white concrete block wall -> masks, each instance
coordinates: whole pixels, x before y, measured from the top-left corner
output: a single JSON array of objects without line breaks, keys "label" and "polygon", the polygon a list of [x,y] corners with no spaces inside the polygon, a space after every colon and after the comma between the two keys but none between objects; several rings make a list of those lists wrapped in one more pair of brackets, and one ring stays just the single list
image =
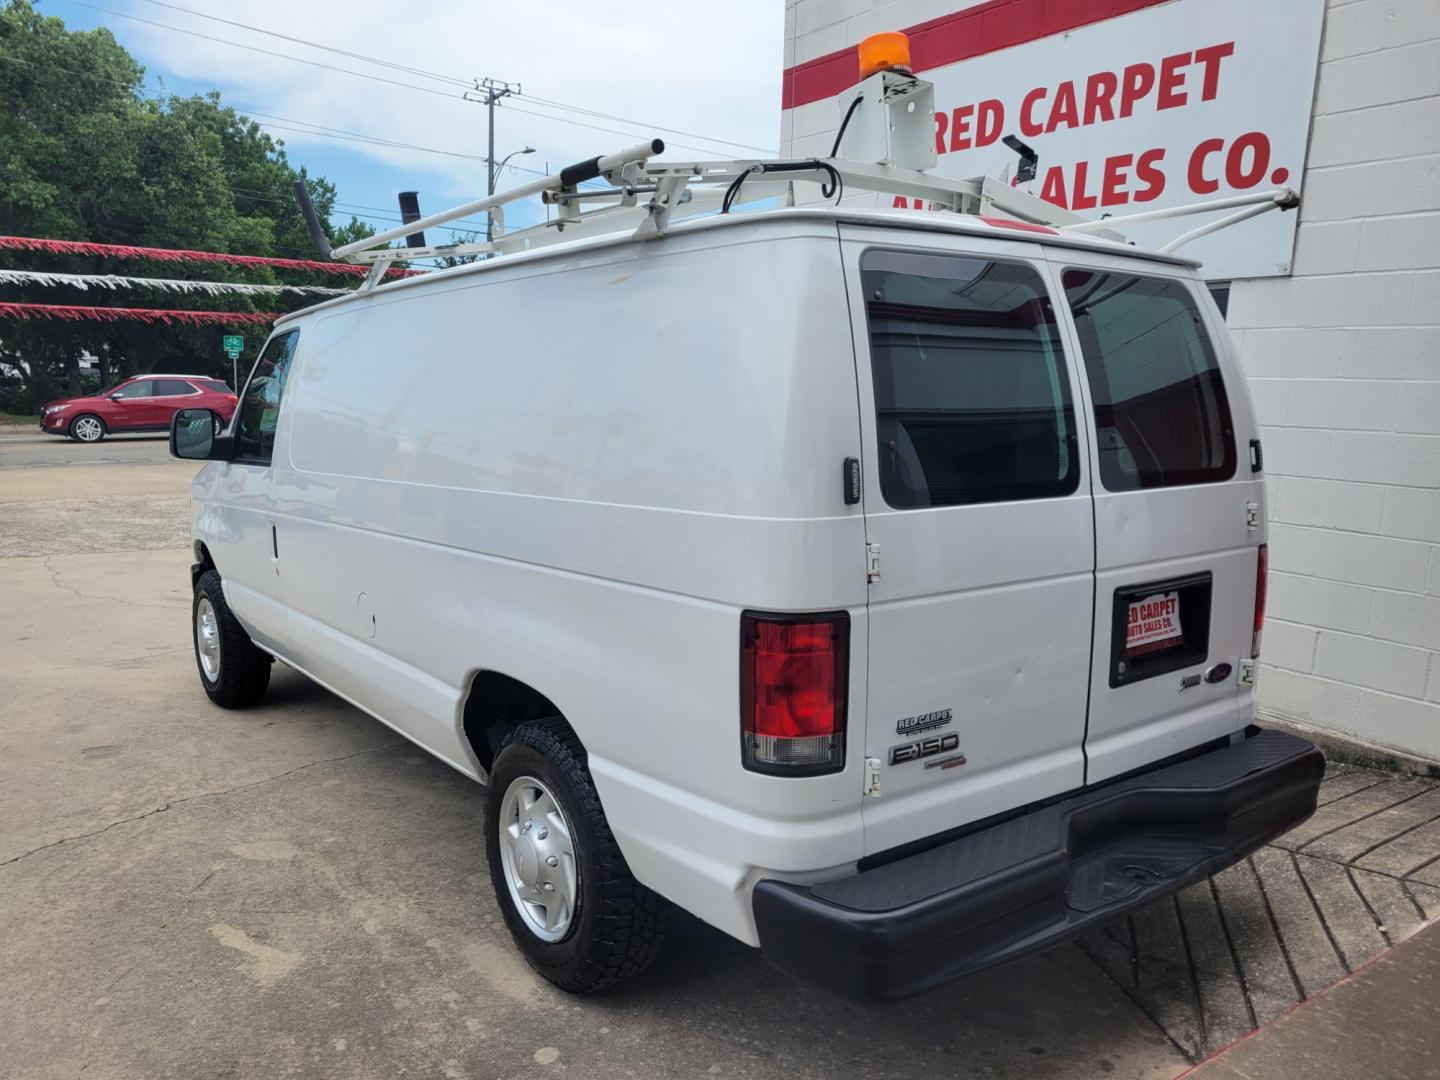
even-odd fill
[{"label": "white concrete block wall", "polygon": [[1272,584],[1260,687],[1261,711],[1431,757],[1440,757],[1440,3],[1435,0],[1329,0],[1292,277],[1234,282],[1229,313],[1261,421],[1270,491]]}]

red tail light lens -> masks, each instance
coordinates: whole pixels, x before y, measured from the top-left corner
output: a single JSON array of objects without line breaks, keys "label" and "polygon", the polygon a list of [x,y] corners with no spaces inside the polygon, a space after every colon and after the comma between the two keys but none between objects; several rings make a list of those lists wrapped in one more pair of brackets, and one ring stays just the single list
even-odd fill
[{"label": "red tail light lens", "polygon": [[1259,658],[1265,613],[1268,573],[1268,545],[1262,544],[1258,549],[1257,573],[1255,591],[1254,618],[1251,658]]},{"label": "red tail light lens", "polygon": [[849,616],[844,612],[797,616],[770,616],[747,612],[742,615],[741,656],[741,713],[743,765],[753,771],[782,775],[812,775],[843,770],[847,699]]}]

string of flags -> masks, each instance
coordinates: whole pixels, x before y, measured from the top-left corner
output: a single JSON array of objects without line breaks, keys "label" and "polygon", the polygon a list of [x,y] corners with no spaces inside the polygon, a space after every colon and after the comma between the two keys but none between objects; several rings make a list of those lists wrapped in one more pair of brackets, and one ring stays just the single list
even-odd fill
[{"label": "string of flags", "polygon": [[[33,237],[0,236],[0,250],[12,250],[63,255],[85,255],[127,260],[140,259],[163,262],[194,263],[222,263],[230,265],[312,271],[362,277],[369,273],[369,266],[316,260],[240,255],[236,254],[59,240]],[[426,271],[390,267],[386,276],[412,276],[422,274]]]},{"label": "string of flags", "polygon": [[104,274],[77,274],[43,271],[0,269],[0,284],[63,286],[86,290],[93,288],[112,290],[138,288],[147,288],[176,293],[202,293],[208,295],[223,295],[229,293],[247,295],[343,295],[351,290],[329,287],[199,281],[179,279],[141,278]]},{"label": "string of flags", "polygon": [[22,320],[91,321],[110,322],[131,321],[135,322],[190,325],[241,325],[273,322],[280,314],[271,312],[235,312],[149,309],[0,302],[0,318],[10,318]]}]

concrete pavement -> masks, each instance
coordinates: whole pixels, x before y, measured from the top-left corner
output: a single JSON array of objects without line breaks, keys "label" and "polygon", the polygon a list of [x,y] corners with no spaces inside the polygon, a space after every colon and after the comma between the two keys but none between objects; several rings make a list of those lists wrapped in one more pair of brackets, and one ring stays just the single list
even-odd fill
[{"label": "concrete pavement", "polygon": [[[1080,943],[978,976],[888,1011],[859,1010],[776,976],[753,951],[681,914],[661,961],[643,977],[598,998],[570,999],[533,975],[513,949],[490,892],[483,856],[481,790],[303,678],[279,667],[264,706],[236,714],[210,707],[198,686],[188,629],[187,483],[195,467],[174,462],[0,469],[0,799],[0,1077],[400,1076],[765,1077],[856,1076],[1167,1077],[1311,995],[1440,914],[1440,798],[1435,784],[1342,767],[1332,774],[1317,818],[1253,859]],[[1254,1076],[1309,1076],[1298,1067]]]}]

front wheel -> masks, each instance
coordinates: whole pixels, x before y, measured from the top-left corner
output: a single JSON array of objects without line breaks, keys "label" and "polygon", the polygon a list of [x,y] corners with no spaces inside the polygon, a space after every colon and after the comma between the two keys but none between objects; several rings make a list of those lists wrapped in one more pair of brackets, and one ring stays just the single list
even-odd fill
[{"label": "front wheel", "polygon": [[561,989],[578,994],[596,991],[639,972],[650,962],[662,942],[668,911],[667,901],[634,879],[612,834],[585,763],[584,749],[565,723],[557,718],[524,724],[508,735],[494,764],[487,787],[487,854],[492,885],[511,935],[534,969]]},{"label": "front wheel", "polygon": [[90,414],[84,414],[74,419],[71,423],[69,429],[69,435],[74,439],[81,442],[90,443],[97,442],[104,438],[106,431],[105,423],[98,417]]},{"label": "front wheel", "polygon": [[267,690],[271,672],[272,658],[253,644],[246,632],[230,611],[224,596],[220,575],[213,569],[202,574],[197,582],[192,607],[192,626],[197,667],[207,696],[217,705],[232,709],[249,707],[259,702]]}]

